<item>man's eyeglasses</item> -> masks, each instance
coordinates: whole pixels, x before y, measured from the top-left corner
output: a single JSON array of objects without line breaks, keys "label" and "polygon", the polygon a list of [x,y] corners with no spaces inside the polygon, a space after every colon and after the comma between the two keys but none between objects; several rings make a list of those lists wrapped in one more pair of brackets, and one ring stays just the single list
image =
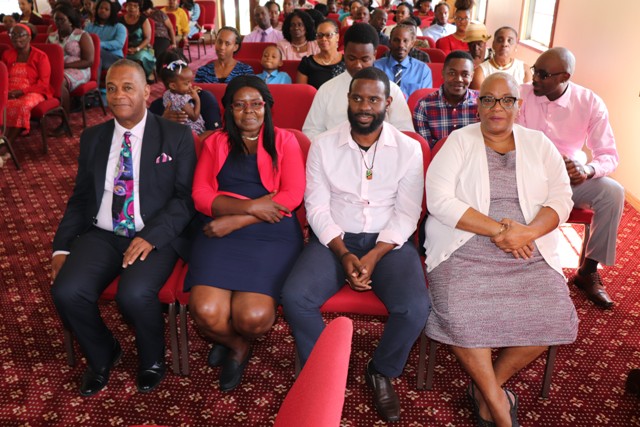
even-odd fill
[{"label": "man's eyeglasses", "polygon": [[564,71],[555,73],[549,73],[546,71],[541,69],[537,69],[535,66],[530,67],[531,70],[533,75],[537,76],[540,80],[545,80],[551,77],[563,74],[565,74],[565,72]]},{"label": "man's eyeglasses", "polygon": [[482,96],[478,98],[482,107],[488,109],[492,108],[499,102],[502,107],[506,110],[510,110],[514,107],[518,98],[516,97],[508,96],[500,98],[496,98],[492,96]]},{"label": "man's eyeglasses", "polygon": [[259,101],[251,101],[247,102],[241,101],[236,101],[231,104],[232,109],[237,112],[244,111],[248,108],[253,111],[256,111],[262,109],[266,103],[265,101]]},{"label": "man's eyeglasses", "polygon": [[334,32],[330,32],[326,33],[317,32],[316,35],[316,37],[317,39],[330,38],[336,35],[338,33]]}]

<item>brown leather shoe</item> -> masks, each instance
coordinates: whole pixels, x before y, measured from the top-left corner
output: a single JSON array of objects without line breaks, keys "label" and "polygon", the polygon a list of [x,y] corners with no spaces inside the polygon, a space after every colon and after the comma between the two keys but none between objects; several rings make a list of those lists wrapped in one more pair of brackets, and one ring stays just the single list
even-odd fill
[{"label": "brown leather shoe", "polygon": [[614,303],[606,291],[602,283],[601,278],[598,272],[591,273],[585,277],[577,272],[576,273],[572,280],[573,284],[583,291],[589,300],[591,300],[594,304],[603,308],[608,309],[612,307]]},{"label": "brown leather shoe", "polygon": [[379,373],[372,373],[371,360],[367,364],[365,375],[366,382],[374,390],[374,403],[379,414],[386,422],[397,422],[400,418],[400,404],[399,399],[393,388],[393,387],[389,378]]}]

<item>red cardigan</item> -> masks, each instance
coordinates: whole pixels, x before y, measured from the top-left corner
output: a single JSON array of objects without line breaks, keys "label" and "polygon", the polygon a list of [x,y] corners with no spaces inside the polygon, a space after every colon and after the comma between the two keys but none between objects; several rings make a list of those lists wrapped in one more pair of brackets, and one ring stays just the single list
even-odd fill
[{"label": "red cardigan", "polygon": [[[277,192],[272,200],[286,207],[292,211],[300,205],[303,199],[306,181],[305,176],[305,167],[301,149],[294,134],[282,129],[275,128],[275,144],[278,157],[277,170],[274,170],[271,156],[265,151],[261,130],[257,150],[257,164],[262,183],[269,192]],[[196,209],[207,216],[212,216],[211,206],[215,198],[222,194],[242,199],[248,198],[238,194],[218,190],[217,176],[224,164],[230,152],[227,133],[223,131],[217,131],[203,141],[203,147],[195,170],[192,194]]]},{"label": "red cardigan", "polygon": [[[45,99],[49,98],[53,96],[53,91],[50,85],[51,68],[49,60],[46,54],[42,51],[32,46],[31,51],[27,60],[27,73],[31,86],[23,91],[25,93],[40,93],[44,95]],[[16,63],[18,53],[13,47],[4,51],[2,56],[2,60],[6,65],[10,74],[12,66]],[[9,90],[16,89],[10,87]]]}]

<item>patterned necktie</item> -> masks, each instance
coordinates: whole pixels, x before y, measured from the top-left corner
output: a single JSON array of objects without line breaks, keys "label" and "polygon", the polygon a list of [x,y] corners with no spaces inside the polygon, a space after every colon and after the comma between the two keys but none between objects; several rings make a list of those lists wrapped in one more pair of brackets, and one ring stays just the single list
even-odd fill
[{"label": "patterned necktie", "polygon": [[124,134],[118,165],[114,180],[112,208],[113,228],[115,235],[132,238],[135,234],[134,209],[134,194],[133,190],[134,186],[133,166],[130,137],[131,133],[127,131]]},{"label": "patterned necktie", "polygon": [[394,67],[394,83],[395,83],[399,86],[401,85],[403,69],[402,65],[398,63]]},{"label": "patterned necktie", "polygon": [[266,42],[267,33],[266,31],[262,31],[261,36],[261,40],[259,41],[263,42]]}]

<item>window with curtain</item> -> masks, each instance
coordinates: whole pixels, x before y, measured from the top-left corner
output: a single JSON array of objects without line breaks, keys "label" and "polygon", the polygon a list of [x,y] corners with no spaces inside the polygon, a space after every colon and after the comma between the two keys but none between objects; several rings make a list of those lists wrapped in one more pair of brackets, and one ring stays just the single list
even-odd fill
[{"label": "window with curtain", "polygon": [[557,5],[560,0],[529,0],[525,2],[524,13],[524,18],[523,39],[539,44],[546,47],[550,47],[552,43],[552,38],[555,22]]},{"label": "window with curtain", "polygon": [[474,9],[474,20],[484,23],[486,23],[486,19],[488,3],[488,0],[477,0],[476,5]]}]

